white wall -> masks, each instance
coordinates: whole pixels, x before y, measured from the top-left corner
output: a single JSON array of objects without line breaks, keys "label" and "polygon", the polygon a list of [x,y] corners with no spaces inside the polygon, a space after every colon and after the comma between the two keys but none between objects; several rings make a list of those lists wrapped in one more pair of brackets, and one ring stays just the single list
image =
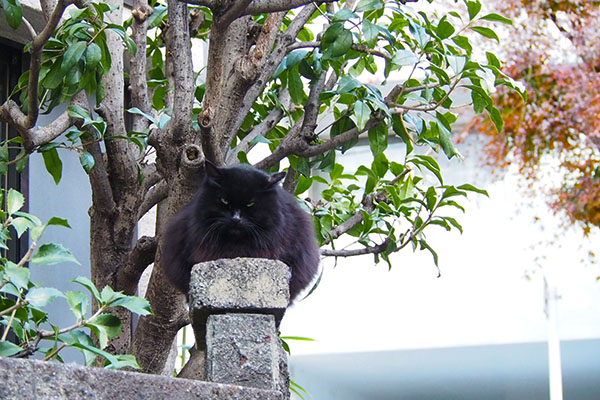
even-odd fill
[{"label": "white wall", "polygon": [[[559,334],[562,340],[600,337],[600,288],[596,280],[598,269],[580,261],[586,249],[578,249],[583,240],[578,230],[556,230],[560,220],[549,211],[542,199],[536,199],[530,208],[517,187],[517,175],[512,173],[495,181],[489,171],[476,164],[477,145],[470,145],[460,150],[467,155],[466,161],[443,165],[446,183],[457,184],[470,182],[488,190],[490,198],[474,195],[465,204],[468,213],[456,215],[464,229],[464,235],[433,226],[427,233],[428,241],[438,252],[442,277],[437,279],[437,271],[428,252],[413,253],[407,248],[393,256],[393,269],[388,272],[386,264],[375,265],[371,256],[339,260],[335,269],[331,260],[325,260],[325,271],[320,285],[314,293],[287,312],[282,327],[282,335],[312,337],[316,342],[291,342],[292,354],[369,351],[546,341],[542,272],[536,266],[536,255],[547,254],[547,260],[542,260],[545,271],[553,274],[561,299],[558,304]],[[346,171],[351,171],[369,150],[365,148],[350,151]],[[541,240],[551,240],[556,232],[563,247],[532,247]],[[395,145],[394,157],[403,157],[402,145]],[[544,221],[545,231],[533,220],[537,217]],[[527,271],[537,271],[526,280]],[[599,239],[596,234],[589,242]]]}]

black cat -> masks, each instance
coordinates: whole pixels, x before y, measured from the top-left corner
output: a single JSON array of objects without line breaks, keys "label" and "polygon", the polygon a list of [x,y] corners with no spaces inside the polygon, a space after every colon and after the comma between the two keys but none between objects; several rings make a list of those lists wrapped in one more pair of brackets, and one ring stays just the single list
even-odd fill
[{"label": "black cat", "polygon": [[285,191],[278,183],[286,174],[282,172],[270,175],[250,166],[238,166],[226,168],[218,168],[206,161],[204,181],[192,201],[170,220],[164,233],[164,244],[162,256],[164,271],[168,279],[179,290],[187,294],[192,266],[197,263],[222,258],[249,257],[276,259],[288,265],[292,272],[290,284],[290,303],[311,283],[318,271],[320,256],[311,217],[299,207],[294,196]]}]

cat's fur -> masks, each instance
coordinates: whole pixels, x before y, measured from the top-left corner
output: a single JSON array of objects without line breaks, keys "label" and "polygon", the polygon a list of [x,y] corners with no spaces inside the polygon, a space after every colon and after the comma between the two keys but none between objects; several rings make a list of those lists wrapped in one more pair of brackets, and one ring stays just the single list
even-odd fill
[{"label": "cat's fur", "polygon": [[281,260],[291,268],[292,275],[290,283],[290,303],[308,286],[317,274],[320,257],[312,220],[309,214],[302,210],[293,196],[284,190],[278,183],[286,173],[268,174],[249,166],[238,166],[227,168],[218,168],[207,162],[204,181],[192,201],[170,220],[164,233],[164,245],[162,249],[162,263],[165,274],[171,283],[182,292],[187,293],[190,279],[191,268],[195,263],[223,258],[248,257],[265,258]]}]

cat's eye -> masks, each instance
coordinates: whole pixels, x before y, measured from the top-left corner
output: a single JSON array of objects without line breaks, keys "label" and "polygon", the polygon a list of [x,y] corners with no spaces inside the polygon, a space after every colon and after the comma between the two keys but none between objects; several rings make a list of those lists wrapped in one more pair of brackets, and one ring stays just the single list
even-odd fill
[{"label": "cat's eye", "polygon": [[221,197],[223,198],[220,198],[221,203],[225,205],[229,205],[229,200],[228,202],[225,198]]},{"label": "cat's eye", "polygon": [[250,207],[254,206],[255,203],[254,202],[250,202],[246,204],[246,207]]}]

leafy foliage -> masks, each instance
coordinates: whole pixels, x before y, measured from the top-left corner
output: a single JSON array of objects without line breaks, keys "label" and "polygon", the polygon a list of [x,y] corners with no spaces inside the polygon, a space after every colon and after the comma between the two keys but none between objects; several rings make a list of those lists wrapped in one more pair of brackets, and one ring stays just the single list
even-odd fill
[{"label": "leafy foliage", "polygon": [[[69,227],[66,220],[54,217],[44,224],[35,216],[21,211],[24,201],[22,194],[11,188],[6,194],[6,210],[0,210],[0,219],[2,223],[0,234],[0,247],[8,249],[11,226],[16,232],[18,237],[29,231],[32,243],[27,253],[17,264],[5,258],[0,259],[0,324],[3,328],[0,338],[0,356],[25,357],[38,352],[45,354],[45,360],[54,359],[62,361],[59,352],[66,347],[78,348],[83,353],[86,365],[91,365],[98,356],[104,357],[106,368],[140,368],[132,355],[113,355],[103,350],[106,346],[109,339],[118,336],[121,330],[121,322],[119,318],[107,312],[110,308],[123,307],[142,316],[151,313],[148,302],[144,299],[115,292],[107,285],[100,293],[91,281],[84,277],[76,277],[73,281],[89,291],[96,311],[90,315],[90,297],[82,291],[69,291],[65,293],[53,287],[41,287],[30,280],[30,270],[26,264],[49,265],[67,262],[79,263],[70,251],[59,244],[49,243],[44,244],[35,251],[37,243],[46,227],[50,225]],[[75,318],[75,324],[62,328],[51,323],[45,308],[59,298],[65,298]],[[98,339],[99,347],[93,340],[87,329],[94,333]]]},{"label": "leafy foliage", "polygon": [[[498,13],[485,13],[480,0],[454,2],[460,6],[441,16],[415,8],[407,0],[307,1],[292,9],[282,10],[276,2],[236,2],[215,0],[197,2],[203,6],[155,2],[132,9],[131,18],[119,25],[108,22],[112,7],[103,3],[80,4],[70,9],[51,37],[38,36],[30,47],[33,68],[22,76],[10,100],[0,106],[0,118],[15,126],[21,137],[0,144],[0,173],[13,163],[21,171],[31,151],[42,153],[46,168],[56,184],[63,178],[62,150],[76,150],[93,192],[93,228],[108,232],[103,238],[94,237],[92,245],[94,276],[102,280],[126,269],[122,286],[136,285],[142,270],[153,260],[133,244],[137,221],[157,202],[169,203],[160,210],[175,211],[192,195],[204,158],[218,165],[252,162],[256,167],[272,172],[287,169],[285,188],[299,196],[311,193],[303,203],[314,216],[323,255],[337,257],[373,254],[376,260],[390,263],[390,254],[407,247],[429,251],[437,265],[438,256],[425,234],[432,227],[463,230],[452,210],[465,210],[459,201],[469,193],[486,193],[470,185],[449,186],[433,152],[450,159],[460,159],[453,131],[458,118],[455,91],[466,91],[477,114],[486,113],[499,132],[504,125],[492,95],[500,85],[524,94],[519,85],[501,70],[501,62],[493,52],[479,58],[470,33],[490,42],[500,40],[495,26],[512,22]],[[99,338],[101,347],[118,332],[118,322],[109,316],[84,319],[88,306],[79,294],[63,294],[77,318]],[[136,331],[136,335],[165,339],[164,348],[154,350],[156,357],[139,357],[154,364],[143,368],[158,372],[175,327],[153,322]],[[181,313],[181,301],[163,301],[162,296],[174,296],[167,284],[159,282],[149,294],[162,306],[156,318],[164,322]],[[38,112],[27,108],[39,104],[42,112],[50,112],[63,103],[70,103],[56,124],[63,130],[50,132],[35,128]],[[100,306],[119,305],[140,311],[134,300],[113,299],[114,292],[105,288],[100,292],[79,278]],[[45,265],[69,258],[69,252],[56,244],[41,248],[33,259]],[[61,296],[58,292],[31,290],[24,277],[15,272],[24,294],[43,304]],[[370,153],[354,171],[344,166],[343,155],[365,143]],[[90,358],[98,353],[81,334],[55,335],[59,341],[85,350]],[[115,69],[124,50],[109,47],[107,37],[116,35],[134,61],[127,72]],[[208,45],[208,64],[193,67],[188,51],[190,40],[194,47]],[[18,23],[18,2],[7,4],[1,3],[10,25]],[[95,96],[97,115],[77,98],[82,93]],[[13,224],[19,232],[41,230],[24,219]],[[107,80],[116,88],[130,87],[128,101],[116,91],[104,91]],[[9,157],[9,147],[24,147],[16,158]],[[341,236],[352,242],[347,248],[337,248]],[[404,151],[401,157],[392,152],[398,142]],[[35,51],[41,39],[44,51]],[[39,63],[39,80],[35,72],[35,62]],[[24,107],[14,103],[18,95]],[[112,365],[121,360],[107,358]]]},{"label": "leafy foliage", "polygon": [[599,102],[596,95],[600,82],[597,65],[597,56],[600,51],[597,38],[599,16],[598,1],[582,2],[536,2],[520,1],[495,2],[496,8],[511,16],[526,11],[528,17],[525,23],[517,24],[515,30],[511,30],[511,46],[505,47],[508,63],[502,68],[508,74],[525,82],[529,99],[522,99],[513,92],[500,89],[494,96],[505,122],[505,130],[497,133],[486,119],[476,120],[476,125],[489,139],[486,149],[486,159],[492,165],[504,167],[514,163],[531,182],[538,180],[538,168],[545,158],[551,157],[559,161],[562,178],[561,186],[553,188],[551,204],[554,209],[564,212],[573,223],[580,222],[588,233],[593,226],[600,227],[600,156],[597,136],[600,128],[598,116],[600,112]]}]

